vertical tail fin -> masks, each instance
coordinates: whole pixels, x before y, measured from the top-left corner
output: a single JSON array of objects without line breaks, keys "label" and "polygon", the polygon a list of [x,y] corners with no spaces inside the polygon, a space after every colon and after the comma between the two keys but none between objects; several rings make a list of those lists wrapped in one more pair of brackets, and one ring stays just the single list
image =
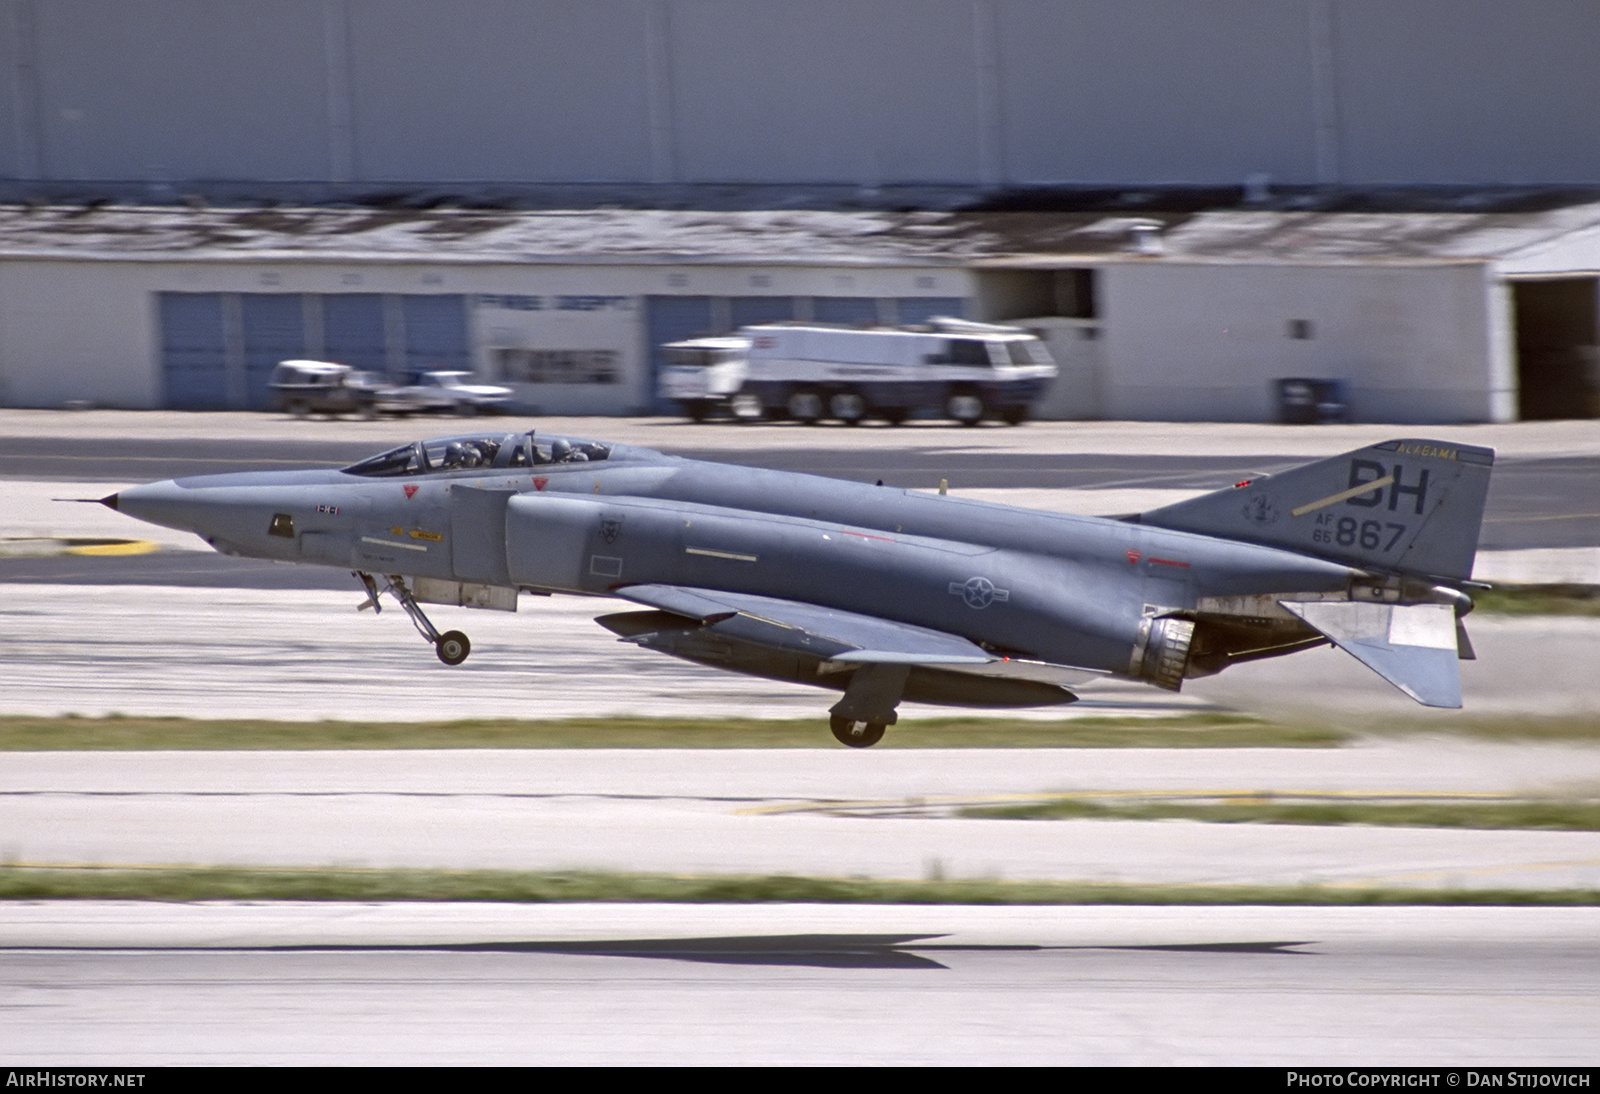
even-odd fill
[{"label": "vertical tail fin", "polygon": [[1141,514],[1140,523],[1297,551],[1358,567],[1448,581],[1470,581],[1494,456],[1493,449],[1425,440],[1394,440],[1360,449]]}]

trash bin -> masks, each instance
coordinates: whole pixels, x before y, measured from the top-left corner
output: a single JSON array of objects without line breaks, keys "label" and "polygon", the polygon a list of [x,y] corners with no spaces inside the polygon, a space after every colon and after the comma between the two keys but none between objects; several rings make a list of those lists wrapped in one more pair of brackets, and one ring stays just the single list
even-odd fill
[{"label": "trash bin", "polygon": [[1348,420],[1348,408],[1345,400],[1342,381],[1329,379],[1299,378],[1283,378],[1275,381],[1278,400],[1279,421],[1284,424],[1326,424]]}]

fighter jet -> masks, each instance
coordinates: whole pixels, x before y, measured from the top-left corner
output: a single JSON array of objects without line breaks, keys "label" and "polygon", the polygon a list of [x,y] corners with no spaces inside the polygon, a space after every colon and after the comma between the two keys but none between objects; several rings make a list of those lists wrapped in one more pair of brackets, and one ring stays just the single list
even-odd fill
[{"label": "fighter jet", "polygon": [[464,633],[436,630],[421,603],[515,611],[521,593],[611,597],[633,606],[596,619],[624,641],[704,665],[843,692],[829,712],[832,734],[846,746],[878,743],[903,700],[963,706],[1020,707],[1074,702],[1080,684],[1116,676],[1170,690],[1238,663],[1334,644],[1423,705],[1460,707],[1459,660],[1474,656],[1461,619],[1471,608],[1470,581],[1493,457],[1491,449],[1427,440],[1388,441],[1132,516],[1099,518],[1054,514],[918,491],[685,459],[638,447],[524,433],[481,432],[408,443],[341,469],[197,476],[134,487],[100,500],[130,517],[195,533],[226,554],[350,569],[374,609],[391,596],[448,666],[463,663],[471,648]]}]

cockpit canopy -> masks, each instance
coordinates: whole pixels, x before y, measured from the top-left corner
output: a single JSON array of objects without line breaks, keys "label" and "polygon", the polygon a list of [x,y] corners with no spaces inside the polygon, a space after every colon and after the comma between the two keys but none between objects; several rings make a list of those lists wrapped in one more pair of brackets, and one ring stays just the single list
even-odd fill
[{"label": "cockpit canopy", "polygon": [[555,436],[535,438],[534,431],[522,434],[466,434],[416,441],[373,456],[342,469],[345,473],[370,477],[393,477],[470,470],[527,468],[542,465],[602,461],[611,456],[611,447],[598,442]]}]

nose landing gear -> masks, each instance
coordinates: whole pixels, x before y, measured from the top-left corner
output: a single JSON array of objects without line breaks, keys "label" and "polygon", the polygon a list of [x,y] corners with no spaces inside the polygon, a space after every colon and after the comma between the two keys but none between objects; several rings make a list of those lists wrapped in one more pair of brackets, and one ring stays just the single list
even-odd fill
[{"label": "nose landing gear", "polygon": [[[471,643],[467,636],[459,631],[438,632],[421,608],[401,575],[385,575],[385,590],[395,597],[420,634],[434,646],[439,660],[449,666],[459,665],[467,659],[471,649]],[[354,575],[361,581],[368,593],[368,600],[358,607],[362,610],[370,607],[376,612],[381,612],[380,591],[373,576],[367,572],[353,571]]]}]

